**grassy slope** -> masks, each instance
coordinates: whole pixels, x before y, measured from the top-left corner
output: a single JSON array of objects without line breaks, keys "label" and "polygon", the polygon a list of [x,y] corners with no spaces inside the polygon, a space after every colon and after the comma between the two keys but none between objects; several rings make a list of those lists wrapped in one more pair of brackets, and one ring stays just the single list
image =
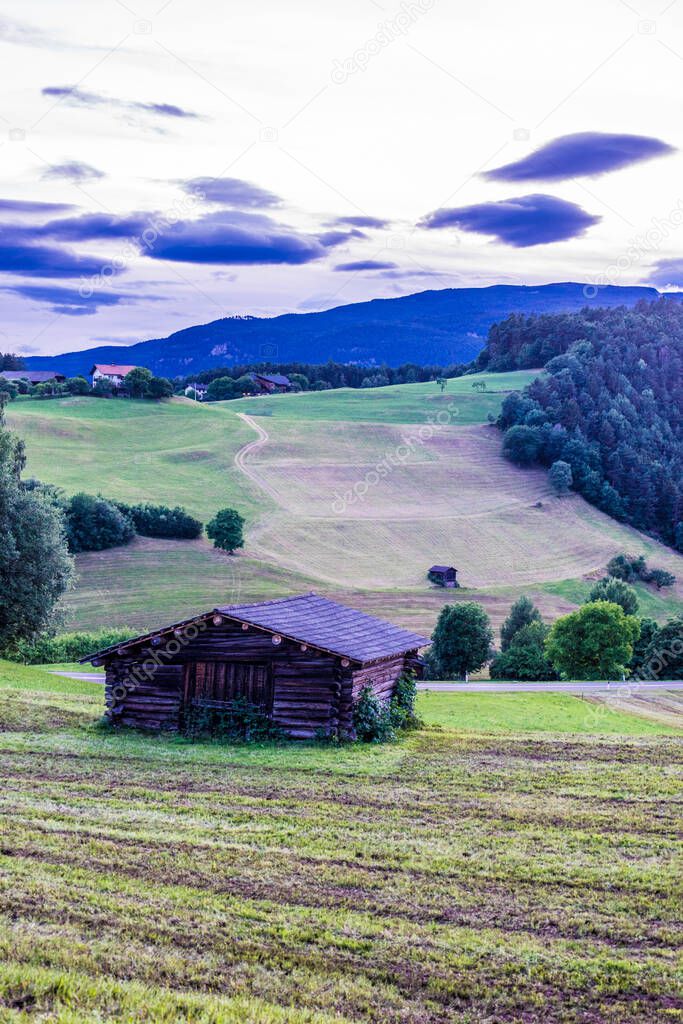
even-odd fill
[{"label": "grassy slope", "polygon": [[[244,399],[227,403],[234,411],[280,419],[416,424],[443,413],[462,425],[484,422],[489,414],[497,415],[505,395],[511,391],[520,390],[538,376],[537,370],[496,374],[480,374],[449,380],[445,391],[441,393],[440,386],[433,382],[421,384],[397,385],[375,389],[338,389],[331,391]],[[475,392],[473,383],[486,382],[487,393]]]},{"label": "grassy slope", "polygon": [[221,405],[202,406],[182,399],[159,404],[140,401],[119,402],[80,397],[52,401],[27,401],[13,404],[7,415],[8,425],[26,440],[29,459],[26,473],[63,487],[67,493],[100,491],[113,498],[131,502],[143,500],[182,505],[201,518],[207,518],[227,503],[250,515],[254,511],[258,495],[253,495],[248,481],[234,468],[234,452],[254,437],[248,426]]},{"label": "grassy slope", "polygon": [[[34,689],[0,690],[0,803],[0,1016],[5,1020],[197,1022],[428,1024],[481,1024],[485,1021],[634,1024],[676,1019],[676,947],[681,938],[677,894],[676,793],[681,741],[665,736],[603,736],[425,730],[387,748],[225,747],[102,733],[81,725],[97,713],[96,698],[45,692],[44,699],[71,701],[77,721],[56,721],[52,707],[39,711]],[[523,721],[569,722],[559,707],[543,697],[521,713]],[[37,709],[33,722],[6,722],[9,696]],[[31,686],[37,673],[0,666],[1,672]],[[441,715],[450,701],[464,718],[461,695],[439,695]],[[490,710],[479,721],[472,706],[469,728],[489,728]],[[622,728],[634,718],[614,713]]]},{"label": "grassy slope", "polygon": [[[283,396],[204,406],[180,400],[162,404],[110,402],[86,398],[13,404],[10,422],[28,441],[29,472],[72,491],[85,488],[129,500],[151,499],[183,504],[205,519],[222,504],[239,507],[250,523],[247,550],[232,560],[216,553],[205,542],[186,544],[151,540],[77,559],[81,580],[66,604],[69,626],[95,627],[111,622],[143,628],[190,613],[212,602],[260,598],[316,589],[428,632],[445,600],[481,599],[497,624],[520,591],[529,591],[549,619],[570,609],[590,586],[581,576],[598,573],[615,550],[644,551],[655,564],[668,565],[682,580],[677,594],[642,591],[643,611],[662,619],[683,607],[683,559],[604,516],[576,497],[559,501],[550,495],[545,472],[516,470],[501,458],[499,434],[479,421],[499,407],[505,389],[523,386],[532,374],[486,375],[487,386],[499,393],[482,396],[472,390],[473,377],[451,380],[443,397],[435,384]],[[425,586],[425,567],[443,559],[459,566],[466,589],[454,594]],[[270,434],[266,445],[251,451],[244,462],[252,480],[234,466],[234,455],[257,436],[235,411],[273,413],[255,418]],[[458,416],[421,438],[420,427],[453,404]],[[389,459],[390,469],[374,482],[375,467]],[[372,481],[360,498],[353,489]]]}]

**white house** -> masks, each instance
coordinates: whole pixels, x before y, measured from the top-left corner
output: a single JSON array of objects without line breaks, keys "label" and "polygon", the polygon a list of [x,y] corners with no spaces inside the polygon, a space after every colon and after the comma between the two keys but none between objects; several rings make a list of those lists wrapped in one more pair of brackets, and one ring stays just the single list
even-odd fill
[{"label": "white house", "polygon": [[101,364],[95,364],[90,372],[93,387],[101,380],[108,380],[116,388],[121,387],[127,374],[138,367],[131,365]]}]

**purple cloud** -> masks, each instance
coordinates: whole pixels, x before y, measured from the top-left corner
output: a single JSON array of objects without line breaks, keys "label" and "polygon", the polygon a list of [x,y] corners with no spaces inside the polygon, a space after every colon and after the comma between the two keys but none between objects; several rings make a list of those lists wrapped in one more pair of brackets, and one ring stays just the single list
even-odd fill
[{"label": "purple cloud", "polygon": [[50,214],[54,213],[65,212],[74,208],[71,204],[56,203],[35,201],[7,199],[0,199],[0,213],[37,214]]},{"label": "purple cloud", "polygon": [[18,285],[2,288],[4,292],[15,294],[35,302],[48,305],[53,312],[73,316],[94,315],[100,306],[115,306],[140,301],[159,301],[159,297],[150,295],[136,295],[107,291],[94,292],[83,294],[77,289],[60,286],[44,285]]},{"label": "purple cloud", "polygon": [[421,226],[432,229],[455,227],[465,231],[489,235],[506,244],[516,247],[527,247],[570,239],[581,235],[591,226],[599,222],[602,218],[588,213],[576,204],[549,195],[535,194],[501,201],[484,203],[458,208],[444,208],[431,213],[421,222]]},{"label": "purple cloud", "polygon": [[330,222],[331,226],[348,227],[353,227],[375,229],[385,228],[389,225],[390,221],[367,215],[356,215],[358,216],[339,217]]},{"label": "purple cloud", "polygon": [[155,259],[202,264],[239,265],[264,264],[303,264],[322,258],[325,254],[325,247],[316,237],[302,234],[263,215],[234,211],[223,211],[192,221],[182,222],[159,234],[158,238],[149,248],[148,255]]},{"label": "purple cloud", "polygon": [[657,261],[653,267],[649,276],[649,283],[661,288],[683,288],[683,258],[668,258]]},{"label": "purple cloud", "polygon": [[393,270],[398,266],[395,262],[389,261],[382,261],[369,259],[349,262],[337,265],[333,269],[337,271],[352,272],[357,271],[382,271]]},{"label": "purple cloud", "polygon": [[136,112],[178,119],[200,119],[200,115],[173,104],[126,100],[85,91],[78,88],[65,86],[66,87],[46,87],[41,90],[43,95],[60,99],[69,104],[90,108],[105,106],[130,112]]},{"label": "purple cloud", "polygon": [[656,138],[637,135],[584,132],[559,137],[536,150],[528,156],[518,161],[484,172],[481,176],[489,180],[510,182],[523,181],[557,181],[582,176],[594,176],[617,170],[632,164],[675,152],[675,148]]},{"label": "purple cloud", "polygon": [[34,244],[35,232],[25,227],[5,224],[0,227],[0,272],[30,277],[59,278],[63,277],[94,276],[100,273],[102,266],[102,260],[94,257],[82,256],[65,249],[43,244]]},{"label": "purple cloud", "polygon": [[74,160],[58,164],[52,165],[45,170],[42,175],[42,180],[67,180],[77,184],[82,182],[98,180],[102,179],[106,176],[104,172],[84,162]]},{"label": "purple cloud", "polygon": [[184,182],[182,186],[184,191],[191,195],[202,193],[205,201],[230,207],[239,208],[253,208],[274,207],[282,204],[282,198],[267,190],[243,180],[229,177],[225,178],[197,177]]},{"label": "purple cloud", "polygon": [[318,237],[320,244],[327,248],[333,248],[354,239],[365,239],[368,237],[364,232],[356,228],[344,231],[342,230],[333,230],[321,233]]},{"label": "purple cloud", "polygon": [[127,238],[133,238],[140,234],[153,224],[154,214],[135,213],[123,216],[97,213],[69,217],[51,221],[37,229],[41,235],[65,241],[76,241]]}]

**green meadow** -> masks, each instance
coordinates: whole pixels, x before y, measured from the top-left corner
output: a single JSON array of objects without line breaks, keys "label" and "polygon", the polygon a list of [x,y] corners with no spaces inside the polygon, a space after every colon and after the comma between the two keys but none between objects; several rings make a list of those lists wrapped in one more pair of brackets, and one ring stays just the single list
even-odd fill
[{"label": "green meadow", "polygon": [[586,704],[577,698],[519,694],[501,703],[461,694],[425,694],[419,700],[426,727],[386,746],[229,746],[107,732],[96,725],[102,709],[102,687],[0,662],[0,1020],[13,1021],[229,1024],[476,1024],[541,1021],[557,1024],[649,1024],[681,1019],[679,876],[680,735],[633,715],[609,712],[599,731],[586,730]]},{"label": "green meadow", "polygon": [[[302,420],[414,424],[440,418],[451,424],[467,425],[485,422],[489,415],[497,416],[504,398],[509,392],[522,389],[538,375],[540,371],[530,370],[496,374],[479,374],[449,379],[443,392],[436,382],[400,385],[368,389],[343,388],[325,392],[314,392],[243,399],[226,403],[233,410],[255,416]],[[484,392],[477,389],[478,385],[485,385]]]}]

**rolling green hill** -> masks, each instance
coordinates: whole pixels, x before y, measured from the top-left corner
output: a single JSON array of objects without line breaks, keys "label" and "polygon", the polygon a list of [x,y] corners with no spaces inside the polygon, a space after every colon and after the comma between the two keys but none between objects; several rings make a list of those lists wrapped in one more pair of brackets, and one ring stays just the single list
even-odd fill
[{"label": "rolling green hill", "polygon": [[[520,591],[529,592],[550,619],[578,604],[614,552],[644,553],[653,564],[671,569],[681,581],[672,593],[642,588],[643,612],[662,618],[683,607],[683,557],[607,517],[575,495],[560,500],[551,493],[544,470],[521,471],[502,458],[500,433],[487,422],[509,391],[525,386],[532,370],[501,375],[480,375],[487,392],[475,392],[473,376],[450,381],[443,395],[436,384],[404,385],[379,389],[298,394],[203,405],[180,399],[158,404],[77,398],[12,403],[8,423],[27,440],[29,474],[73,492],[83,490],[127,501],[147,500],[182,505],[205,521],[220,507],[236,506],[248,520],[246,549],[234,558],[212,550],[208,543],[138,540],[130,546],[78,556],[79,582],[64,607],[69,625],[91,627],[106,623],[152,626],[216,602],[251,600],[313,589],[428,632],[445,600],[479,599],[498,623]],[[434,561],[458,565],[463,590],[445,591],[428,586],[424,573]]]}]

